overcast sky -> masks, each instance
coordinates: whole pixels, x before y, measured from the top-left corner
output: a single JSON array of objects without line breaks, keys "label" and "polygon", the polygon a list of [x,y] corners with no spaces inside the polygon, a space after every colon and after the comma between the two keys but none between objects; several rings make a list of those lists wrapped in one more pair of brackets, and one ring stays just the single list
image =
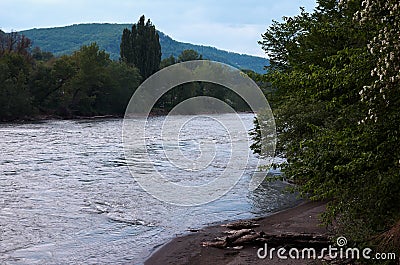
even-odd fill
[{"label": "overcast sky", "polygon": [[186,42],[211,46],[230,51],[261,56],[265,56],[257,42],[273,19],[281,20],[282,16],[292,16],[298,14],[300,5],[305,7],[307,11],[312,11],[315,6],[315,0],[197,0],[146,0],[34,0],[0,0],[0,29],[6,32],[22,30],[26,29],[62,26],[80,23],[136,23],[142,14],[151,19],[156,28],[176,40]]}]

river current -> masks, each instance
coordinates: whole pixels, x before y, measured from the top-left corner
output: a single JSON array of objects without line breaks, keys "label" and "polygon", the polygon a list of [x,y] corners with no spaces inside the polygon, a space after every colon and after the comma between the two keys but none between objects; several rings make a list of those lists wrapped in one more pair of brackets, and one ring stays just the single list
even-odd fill
[{"label": "river current", "polygon": [[[103,120],[53,120],[31,123],[18,123],[0,124],[0,264],[141,264],[159,246],[174,237],[216,222],[262,216],[292,205],[296,202],[295,196],[285,193],[285,182],[265,182],[254,191],[249,191],[248,182],[258,159],[252,155],[245,173],[238,183],[222,197],[212,202],[197,206],[176,206],[157,199],[140,187],[128,169],[122,141],[122,119],[107,119]],[[197,140],[213,142],[216,160],[202,173],[205,179],[211,178],[223,169],[225,161],[232,159],[224,132],[215,121],[220,119],[228,123],[233,116],[220,114],[212,119],[202,118],[194,119],[183,128],[179,146],[169,145],[156,135],[163,123],[164,117],[152,117],[148,119],[149,134],[147,151],[155,162],[157,169],[169,175],[175,183],[201,183],[199,176],[172,166],[157,156],[166,148],[181,148],[184,155],[195,156],[201,151]],[[248,131],[251,129],[254,116],[250,114],[239,114]],[[180,124],[184,116],[176,116],[171,118]],[[246,139],[235,139],[242,142]]]}]

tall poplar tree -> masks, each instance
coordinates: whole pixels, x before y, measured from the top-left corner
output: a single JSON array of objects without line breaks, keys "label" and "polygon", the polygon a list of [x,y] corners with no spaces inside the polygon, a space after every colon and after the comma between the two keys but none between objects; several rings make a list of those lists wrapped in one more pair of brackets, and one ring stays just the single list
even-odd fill
[{"label": "tall poplar tree", "polygon": [[159,36],[154,26],[149,19],[145,23],[145,16],[143,15],[136,24],[133,25],[131,30],[128,29],[124,29],[122,36],[120,48],[120,56],[123,61],[138,68],[143,79],[145,79],[154,73],[159,70],[161,58],[161,47],[159,41]]}]

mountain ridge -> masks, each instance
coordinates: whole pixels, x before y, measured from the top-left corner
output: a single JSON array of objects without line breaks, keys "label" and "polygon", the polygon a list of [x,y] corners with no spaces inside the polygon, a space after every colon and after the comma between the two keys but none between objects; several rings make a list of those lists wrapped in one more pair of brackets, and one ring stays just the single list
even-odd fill
[{"label": "mountain ridge", "polygon": [[[38,46],[44,51],[48,51],[58,56],[66,54],[70,54],[77,50],[83,45],[87,45],[93,42],[97,43],[99,47],[109,53],[111,58],[115,60],[119,59],[119,47],[123,29],[127,28],[131,28],[132,24],[104,23],[87,23],[83,24],[75,24],[67,26],[47,28],[36,28],[20,31],[20,33],[31,39],[33,43],[33,47]],[[249,69],[259,73],[265,73],[264,67],[270,63],[268,59],[251,55],[235,53],[208,46],[176,41],[166,34],[162,32],[158,31],[162,50],[162,59],[172,55],[176,57],[185,49],[192,49],[203,55],[203,58],[224,63],[240,69]]]}]

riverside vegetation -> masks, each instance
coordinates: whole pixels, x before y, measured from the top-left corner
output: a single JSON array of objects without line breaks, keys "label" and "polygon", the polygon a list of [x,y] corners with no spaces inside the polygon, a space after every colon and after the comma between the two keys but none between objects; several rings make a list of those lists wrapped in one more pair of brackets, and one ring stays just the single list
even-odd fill
[{"label": "riverside vegetation", "polygon": [[[202,59],[202,56],[192,49],[183,50],[178,57],[170,56],[161,61],[161,49],[158,33],[151,21],[142,16],[137,23],[133,25],[131,30],[125,29],[122,34],[120,60],[114,61],[110,59],[110,55],[103,50],[95,43],[84,45],[78,50],[69,55],[55,57],[49,52],[42,51],[39,47],[31,48],[31,41],[23,35],[14,32],[7,34],[0,31],[0,120],[5,121],[35,118],[39,116],[68,118],[111,115],[122,116],[129,100],[141,82],[161,68],[180,62],[192,60]],[[167,111],[182,101],[193,96],[209,96],[219,98],[239,110],[248,110],[246,103],[236,94],[221,86],[204,82],[196,82],[179,86],[173,89],[157,102],[153,109],[159,113]]]},{"label": "riverside vegetation", "polygon": [[[284,18],[283,22],[273,22],[259,43],[269,56],[271,64],[268,68],[268,74],[257,77],[269,82],[276,92],[270,96],[278,130],[278,155],[288,159],[282,169],[286,177],[297,184],[295,189],[305,197],[315,200],[328,200],[328,209],[323,216],[326,224],[331,225],[337,235],[345,236],[358,246],[371,245],[377,250],[395,252],[400,256],[400,81],[400,6],[398,1],[360,0],[318,0],[316,9],[311,13],[301,10],[300,15]],[[252,147],[256,153],[261,153],[260,125],[256,123],[256,128],[252,133],[255,141]]]},{"label": "riverside vegetation", "polygon": [[[271,103],[276,120],[278,133],[278,154],[288,160],[282,167],[285,177],[297,184],[295,189],[302,195],[313,200],[328,200],[328,208],[323,216],[326,223],[331,225],[337,235],[345,236],[355,245],[368,245],[382,251],[393,251],[400,255],[400,95],[399,90],[400,84],[400,6],[397,0],[318,0],[316,9],[309,14],[302,9],[300,15],[284,18],[283,22],[275,22],[269,27],[260,43],[272,62],[266,75],[250,74],[262,84],[270,84],[265,91]],[[160,60],[158,50],[154,54],[153,68],[146,69],[123,52],[135,47],[127,45],[124,41],[133,43],[136,30],[132,28],[123,34],[121,61],[111,61],[109,56],[95,44],[82,47],[71,55],[65,55],[57,58],[36,48],[30,51],[30,40],[15,33],[0,36],[0,120],[16,119],[37,114],[53,114],[67,117],[82,115],[122,114],[128,100],[143,78],[160,68],[181,61],[202,58],[193,50],[184,52],[177,58],[173,56]],[[192,83],[184,89],[170,92],[156,107],[164,109],[171,108],[183,99],[202,94],[219,97],[233,105],[241,106],[241,102],[221,88],[216,90],[211,84]],[[156,36],[151,23],[141,18],[135,27]],[[261,153],[260,125],[253,132],[254,143],[252,147],[255,152]],[[148,38],[154,42],[158,38]],[[152,47],[159,48],[156,42]]]}]

